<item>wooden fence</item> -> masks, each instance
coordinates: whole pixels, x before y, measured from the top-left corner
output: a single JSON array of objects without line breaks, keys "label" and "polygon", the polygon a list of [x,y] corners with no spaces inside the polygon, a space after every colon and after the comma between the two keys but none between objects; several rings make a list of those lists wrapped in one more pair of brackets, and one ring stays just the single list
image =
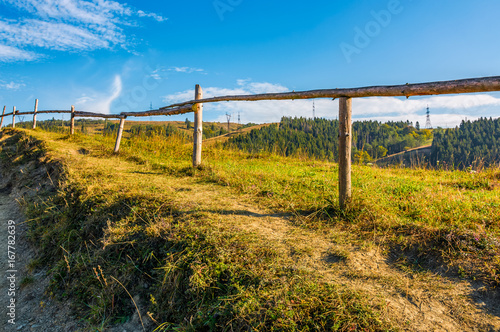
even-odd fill
[{"label": "wooden fence", "polygon": [[209,103],[227,101],[246,101],[285,100],[327,98],[339,99],[339,204],[343,210],[352,199],[351,184],[352,102],[352,98],[373,97],[405,97],[429,95],[472,93],[500,91],[500,76],[492,77],[426,83],[389,86],[379,86],[345,89],[330,89],[296,92],[247,95],[224,96],[203,99],[202,88],[196,84],[194,100],[174,104],[154,110],[143,112],[124,112],[120,114],[102,114],[76,111],[73,105],[70,110],[38,110],[38,99],[36,100],[33,112],[18,112],[14,106],[12,113],[5,114],[6,107],[4,106],[0,124],[0,129],[5,116],[12,116],[12,126],[15,127],[15,115],[33,115],[33,129],[36,128],[36,114],[61,113],[71,114],[70,134],[74,134],[74,117],[90,117],[120,119],[120,123],[114,151],[118,154],[126,117],[168,116],[193,112],[195,117],[194,126],[193,167],[198,167],[202,161],[202,123],[203,103]]}]

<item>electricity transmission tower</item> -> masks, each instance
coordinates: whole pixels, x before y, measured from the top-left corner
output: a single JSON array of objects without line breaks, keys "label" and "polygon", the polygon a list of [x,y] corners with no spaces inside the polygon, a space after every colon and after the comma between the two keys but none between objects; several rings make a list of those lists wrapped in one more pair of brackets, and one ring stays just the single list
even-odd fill
[{"label": "electricity transmission tower", "polygon": [[432,129],[432,126],[430,118],[430,110],[428,105],[427,107],[427,111],[426,113],[427,115],[425,128],[428,129]]},{"label": "electricity transmission tower", "polygon": [[315,119],[316,118],[315,113],[315,101],[313,101],[313,119]]},{"label": "electricity transmission tower", "polygon": [[240,130],[241,126],[241,119],[240,112],[238,112],[238,130]]},{"label": "electricity transmission tower", "polygon": [[228,113],[226,113],[227,120],[228,124],[228,134],[230,131],[230,123],[231,117],[232,115]]}]

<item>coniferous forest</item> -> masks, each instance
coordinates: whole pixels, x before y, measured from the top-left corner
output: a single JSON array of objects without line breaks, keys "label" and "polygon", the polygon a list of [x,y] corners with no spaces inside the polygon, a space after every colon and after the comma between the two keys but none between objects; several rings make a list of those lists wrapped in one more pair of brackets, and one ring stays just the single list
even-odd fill
[{"label": "coniferous forest", "polygon": [[[253,153],[264,152],[272,152],[287,156],[300,155],[312,158],[324,159],[338,161],[338,136],[339,124],[338,120],[330,120],[318,118],[314,119],[283,117],[280,123],[253,130],[246,135],[235,136],[225,143],[225,147],[232,147]],[[353,123],[353,160],[361,163],[377,159],[412,148],[431,143],[432,135],[432,130],[420,130],[417,122],[416,128],[408,121],[382,123],[377,121],[361,121]]]},{"label": "coniferous forest", "polygon": [[500,119],[492,119],[482,118],[474,122],[468,121],[462,121],[459,127],[452,129],[435,129],[431,155],[431,162],[433,166],[462,169],[467,167],[484,166],[486,167],[500,164]]}]

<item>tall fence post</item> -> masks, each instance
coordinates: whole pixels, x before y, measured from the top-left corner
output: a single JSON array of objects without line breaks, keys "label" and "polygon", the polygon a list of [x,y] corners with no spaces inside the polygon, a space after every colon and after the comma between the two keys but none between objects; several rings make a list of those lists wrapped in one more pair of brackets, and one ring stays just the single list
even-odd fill
[{"label": "tall fence post", "polygon": [[[201,165],[202,157],[202,149],[203,129],[202,124],[203,106],[202,102],[195,105],[196,110],[194,116],[194,136],[193,159],[193,167],[197,167]],[[195,90],[195,100],[203,99],[203,93],[202,89],[200,85],[196,85]]]},{"label": "tall fence post", "polygon": [[341,97],[339,103],[339,203],[341,209],[345,209],[351,200],[352,195],[351,178],[351,159],[352,129],[352,98]]},{"label": "tall fence post", "polygon": [[13,109],[13,115],[12,124],[12,128],[15,128],[15,118],[16,110],[16,106],[14,106]]},{"label": "tall fence post", "polygon": [[36,120],[38,109],[38,99],[35,99],[34,113],[33,118],[33,125],[32,129],[36,129]]},{"label": "tall fence post", "polygon": [[122,135],[123,133],[126,116],[123,116],[120,120],[120,122],[117,137],[115,145],[114,153],[118,153],[119,151]]},{"label": "tall fence post", "polygon": [[71,113],[70,130],[70,135],[74,135],[75,129],[75,108],[72,104],[71,109]]},{"label": "tall fence post", "polygon": [[4,106],[2,116],[0,122],[0,129],[1,129],[3,124],[4,116],[6,110],[6,106]]}]

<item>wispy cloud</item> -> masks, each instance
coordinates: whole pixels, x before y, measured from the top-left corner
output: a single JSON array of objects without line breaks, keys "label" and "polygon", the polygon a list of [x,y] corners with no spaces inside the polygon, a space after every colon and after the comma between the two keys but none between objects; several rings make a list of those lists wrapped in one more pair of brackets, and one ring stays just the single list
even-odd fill
[{"label": "wispy cloud", "polygon": [[[231,88],[209,87],[202,87],[204,99],[217,96],[249,94],[268,93],[275,93],[289,91],[287,88],[279,84],[265,83],[253,83],[248,79],[246,80],[238,80],[237,83],[239,87],[230,89]],[[163,97],[164,102],[169,103],[173,103],[191,100],[194,98],[194,90],[187,90],[185,91],[172,94]]]},{"label": "wispy cloud", "polygon": [[37,59],[38,57],[37,55],[31,52],[22,50],[18,48],[10,46],[0,44],[0,61],[4,62],[19,61],[29,61]]},{"label": "wispy cloud", "polygon": [[163,22],[167,20],[167,18],[165,18],[160,15],[153,13],[148,13],[141,10],[137,11],[137,13],[138,17],[145,17],[152,18],[157,21],[159,22]]},{"label": "wispy cloud", "polygon": [[204,72],[204,69],[187,67],[172,67],[168,69],[170,70],[168,71],[172,71],[180,73],[188,73],[188,74],[196,72]]},{"label": "wispy cloud", "polygon": [[122,81],[120,75],[116,75],[108,93],[104,93],[98,92],[93,91],[82,96],[78,98],[75,104],[77,110],[98,113],[110,114],[111,105],[120,95],[122,91]]},{"label": "wispy cloud", "polygon": [[[500,107],[500,98],[486,94],[463,95],[424,97],[414,98],[407,100],[403,98],[380,97],[353,99],[353,120],[404,121],[420,122],[421,126],[425,125],[426,117],[425,113],[428,104],[432,111],[432,123],[435,127],[440,126],[444,127],[455,126],[466,117],[471,120],[484,116],[490,116],[492,108]],[[225,121],[225,112],[236,114],[240,112],[244,122],[262,123],[267,122],[278,122],[282,116],[312,117],[313,100],[285,100],[283,101],[232,102],[213,103],[205,105],[206,112],[211,112],[217,121]],[[282,85],[265,82],[253,82],[248,79],[241,79],[236,82],[237,87],[231,89],[215,87],[202,87],[206,98],[216,96],[283,92],[292,90]],[[316,116],[331,119],[338,118],[338,102],[330,99],[315,99]],[[163,99],[166,104],[192,100],[194,95],[194,90],[187,90],[182,92],[167,95]]]},{"label": "wispy cloud", "polygon": [[0,83],[0,88],[2,88],[8,90],[18,90],[21,88],[25,86],[25,84],[23,83],[16,83],[12,81],[9,83]]},{"label": "wispy cloud", "polygon": [[[148,13],[114,1],[102,0],[3,0],[4,4],[19,12],[16,18],[8,18],[0,16],[0,42],[5,46],[0,46],[0,60],[6,61],[25,60],[32,60],[37,57],[32,53],[22,49],[26,47],[36,47],[46,49],[64,51],[72,51],[104,49],[110,49],[116,46],[127,48],[128,44],[123,27],[134,25],[134,19],[147,18],[162,22],[167,19],[155,13]],[[22,56],[13,57],[8,47],[21,49]]]}]

